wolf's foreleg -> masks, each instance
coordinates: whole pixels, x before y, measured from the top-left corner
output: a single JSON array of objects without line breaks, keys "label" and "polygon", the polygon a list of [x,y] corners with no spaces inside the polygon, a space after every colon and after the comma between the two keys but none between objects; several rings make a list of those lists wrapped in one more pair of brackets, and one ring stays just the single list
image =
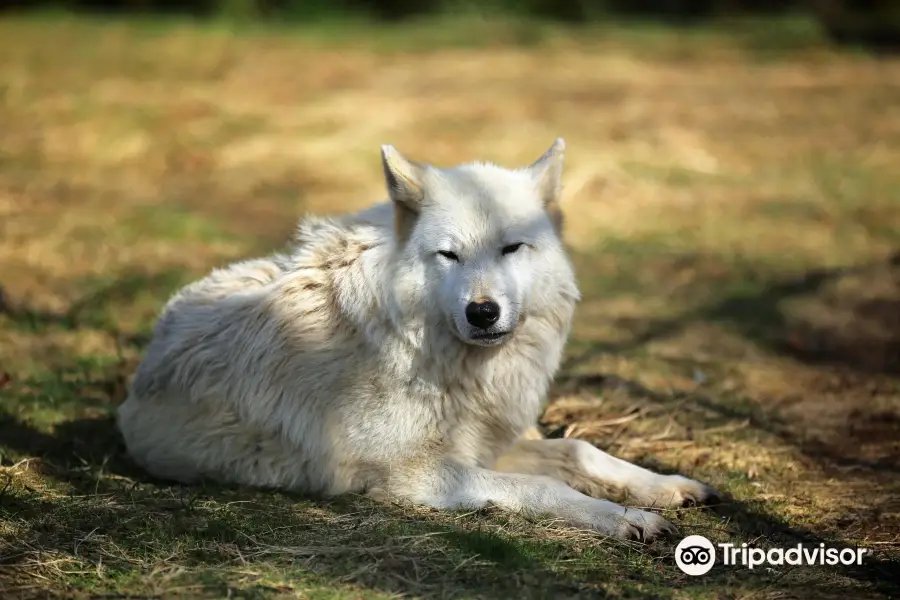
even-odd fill
[{"label": "wolf's foreleg", "polygon": [[494,468],[501,472],[548,476],[562,481],[574,488],[594,497],[612,498],[640,507],[675,507],[709,502],[718,496],[717,492],[706,484],[678,475],[662,475],[607,454],[586,441],[573,439],[532,439],[536,436],[523,436],[506,453],[499,457]]}]

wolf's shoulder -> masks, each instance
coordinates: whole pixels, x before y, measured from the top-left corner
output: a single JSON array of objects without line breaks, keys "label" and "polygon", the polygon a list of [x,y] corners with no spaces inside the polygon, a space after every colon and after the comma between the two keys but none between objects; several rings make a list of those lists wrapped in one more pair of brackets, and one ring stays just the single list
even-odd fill
[{"label": "wolf's shoulder", "polygon": [[264,257],[241,260],[213,270],[204,277],[181,288],[170,299],[163,312],[164,320],[173,319],[175,315],[193,311],[215,312],[236,310],[241,313],[251,314],[274,304],[282,308],[291,303],[304,307],[321,306],[321,313],[334,312],[334,298],[353,296],[366,287],[373,265],[381,265],[380,257],[393,241],[391,206],[377,205],[358,213],[336,216],[307,216],[300,219],[287,249]]},{"label": "wolf's shoulder", "polygon": [[372,206],[359,212],[337,216],[324,216],[310,215],[300,218],[290,245],[290,260],[293,268],[323,268],[329,270],[336,266],[345,266],[359,258],[362,253],[376,247],[384,247],[393,243],[394,231],[392,225],[393,209],[390,204],[385,203]]}]

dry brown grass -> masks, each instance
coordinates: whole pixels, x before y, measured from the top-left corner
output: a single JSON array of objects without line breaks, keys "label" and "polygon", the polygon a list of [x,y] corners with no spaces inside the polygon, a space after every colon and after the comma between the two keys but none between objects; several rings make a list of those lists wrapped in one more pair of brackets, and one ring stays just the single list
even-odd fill
[{"label": "dry brown grass", "polygon": [[[402,50],[352,43],[315,43],[284,32],[263,37],[184,27],[149,30],[136,26],[11,20],[0,23],[0,243],[0,368],[11,380],[1,385],[0,455],[0,589],[36,596],[71,592],[212,595],[226,592],[302,596],[556,594],[733,597],[858,597],[900,593],[892,581],[900,567],[900,178],[900,62],[812,49],[763,61],[719,37],[690,39],[663,32],[655,41],[555,36],[538,45]],[[121,396],[159,306],[177,285],[225,261],[281,245],[300,213],[354,210],[383,197],[377,146],[388,141],[414,157],[444,165],[477,157],[512,165],[531,161],[559,134],[567,138],[567,235],[585,292],[564,374],[544,422],[547,430],[591,440],[626,457],[709,480],[735,496],[718,518],[687,513],[684,526],[741,541],[857,543],[876,549],[870,568],[850,572],[804,569],[765,574],[726,573],[700,583],[679,576],[666,550],[614,549],[581,535],[482,514],[455,518],[349,504],[326,505],[250,492],[182,490],[145,481],[124,464],[106,416]],[[215,535],[185,534],[195,525],[221,530]]]}]

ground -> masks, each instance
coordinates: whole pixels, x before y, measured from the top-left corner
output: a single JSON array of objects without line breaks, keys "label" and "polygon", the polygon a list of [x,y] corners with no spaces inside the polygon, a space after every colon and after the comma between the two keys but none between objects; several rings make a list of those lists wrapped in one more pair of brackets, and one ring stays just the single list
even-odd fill
[{"label": "ground", "polygon": [[[900,174],[900,60],[827,49],[803,26],[669,31],[652,27],[566,31],[537,25],[481,23],[336,33],[286,29],[231,32],[220,26],[7,17],[0,25],[0,562],[0,596],[14,597],[134,597],[357,598],[420,597],[887,598],[900,596]],[[715,567],[707,576],[688,577],[673,564],[674,540],[629,544],[489,510],[463,514],[380,506],[356,497],[326,502],[280,493],[216,487],[182,487],[150,479],[125,458],[110,415],[122,398],[161,305],[178,286],[232,260],[280,248],[303,213],[349,211],[383,198],[378,145],[389,142],[411,157],[445,165],[477,158],[518,166],[536,158],[558,135],[567,138],[566,237],[584,291],[566,360],[541,423],[548,434],[581,438],[641,464],[706,480],[729,495],[718,507],[668,512],[684,533],[766,548],[802,544],[870,548],[862,566]]]}]

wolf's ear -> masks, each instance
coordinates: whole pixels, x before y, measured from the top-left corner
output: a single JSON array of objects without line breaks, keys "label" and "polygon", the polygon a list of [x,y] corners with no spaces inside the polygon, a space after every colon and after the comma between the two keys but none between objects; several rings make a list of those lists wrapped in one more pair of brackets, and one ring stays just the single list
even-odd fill
[{"label": "wolf's ear", "polygon": [[536,161],[528,168],[537,184],[539,193],[544,206],[549,208],[558,204],[562,188],[562,174],[565,150],[565,142],[563,138],[557,138],[549,149]]},{"label": "wolf's ear", "polygon": [[414,213],[418,213],[424,200],[424,190],[423,183],[424,167],[404,157],[397,149],[390,145],[382,145],[381,149],[383,169],[390,198],[395,204]]},{"label": "wolf's ear", "polygon": [[394,226],[397,243],[403,244],[408,238],[417,220],[424,201],[424,167],[419,164],[405,158],[392,145],[382,145],[381,149],[383,166],[387,189],[391,200],[394,206]]}]

